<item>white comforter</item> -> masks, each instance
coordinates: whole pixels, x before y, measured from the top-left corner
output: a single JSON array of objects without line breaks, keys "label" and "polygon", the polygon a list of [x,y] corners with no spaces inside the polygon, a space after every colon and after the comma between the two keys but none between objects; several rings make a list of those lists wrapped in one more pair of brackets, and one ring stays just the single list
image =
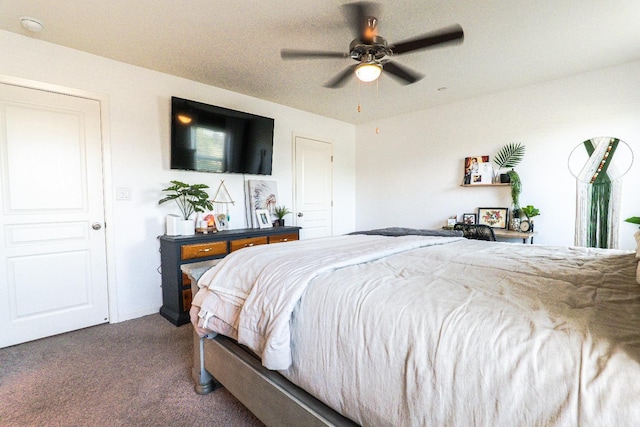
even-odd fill
[{"label": "white comforter", "polygon": [[[292,366],[281,372],[288,378],[358,424],[369,426],[434,426],[438,425],[483,426],[561,425],[576,426],[640,426],[640,288],[635,282],[636,260],[633,253],[418,237],[409,240],[430,240],[430,245],[401,251],[360,264],[347,263],[338,268],[312,275],[304,291],[297,289],[292,302],[280,301],[286,295],[274,272],[270,282],[279,290],[277,299],[260,306],[268,318],[276,318],[276,307],[287,306],[292,346]],[[246,302],[242,311],[247,311],[252,290],[247,295],[225,294]],[[359,240],[392,241],[397,237],[357,236]],[[241,257],[248,263],[259,252],[247,250]],[[322,252],[331,252],[328,240],[318,242]],[[294,247],[298,255],[309,243],[305,240]],[[259,269],[281,262],[274,259],[260,264]],[[261,331],[270,331],[270,326],[259,321]],[[232,276],[226,271],[218,284]],[[263,300],[262,284],[256,300]],[[342,253],[336,252],[336,261],[342,260]]]},{"label": "white comforter", "polygon": [[289,326],[291,315],[302,294],[311,280],[320,274],[355,264],[360,264],[419,247],[443,243],[462,239],[458,237],[439,238],[435,237],[405,236],[392,239],[380,236],[341,236],[337,237],[291,242],[285,245],[258,246],[235,252],[224,258],[218,265],[205,273],[197,282],[201,289],[194,298],[194,305],[200,307],[199,316],[202,320],[199,326],[234,338],[260,355],[264,366],[274,370],[287,369],[291,364],[290,330]]}]

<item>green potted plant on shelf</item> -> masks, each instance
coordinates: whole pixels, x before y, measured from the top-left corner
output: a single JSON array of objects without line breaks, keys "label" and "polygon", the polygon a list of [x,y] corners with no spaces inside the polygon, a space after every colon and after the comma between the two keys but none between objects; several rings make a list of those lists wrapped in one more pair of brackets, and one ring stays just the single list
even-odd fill
[{"label": "green potted plant on shelf", "polygon": [[521,208],[521,212],[527,217],[528,224],[522,224],[521,220],[521,231],[533,231],[534,226],[533,221],[533,217],[540,215],[540,211],[532,205],[528,205]]},{"label": "green potted plant on shelf", "polygon": [[274,209],[274,213],[278,219],[274,222],[276,226],[285,226],[285,221],[284,217],[288,214],[292,213],[286,206],[282,205],[283,206],[276,206]]},{"label": "green potted plant on shelf", "polygon": [[508,183],[510,178],[509,173],[501,174],[501,170],[507,168],[514,168],[522,161],[525,151],[525,146],[520,143],[509,143],[501,148],[496,155],[493,162],[496,164],[497,168],[496,172],[494,176],[494,180],[504,183]]},{"label": "green potted plant on shelf", "polygon": [[213,210],[213,205],[209,198],[209,194],[204,190],[210,187],[204,184],[187,184],[173,179],[171,186],[161,190],[169,194],[159,200],[158,205],[174,199],[180,210],[182,215],[181,234],[186,235],[191,235],[195,233],[195,220],[190,218],[193,213],[200,212],[207,210]]},{"label": "green potted plant on shelf", "polygon": [[[498,167],[494,176],[494,181],[499,181],[501,183],[509,183],[511,187],[512,204],[513,202],[512,211],[513,213],[511,222],[509,225],[512,230],[520,230],[520,210],[519,199],[522,189],[522,184],[519,175],[514,169],[522,160],[525,152],[525,146],[520,143],[508,143],[499,150],[494,159],[494,163]],[[503,168],[510,168],[512,169],[503,174],[500,173]]]},{"label": "green potted plant on shelf", "polygon": [[524,213],[527,218],[532,221],[534,217],[540,215],[540,211],[532,205],[528,205],[526,206],[521,208],[522,213]]}]

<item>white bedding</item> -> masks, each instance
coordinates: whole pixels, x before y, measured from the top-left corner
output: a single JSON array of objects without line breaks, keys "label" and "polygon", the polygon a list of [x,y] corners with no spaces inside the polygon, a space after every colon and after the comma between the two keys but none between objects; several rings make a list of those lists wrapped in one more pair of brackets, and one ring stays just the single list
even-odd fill
[{"label": "white bedding", "polygon": [[[198,326],[232,337],[261,356],[264,367],[275,370],[288,368],[291,364],[291,353],[289,324],[292,312],[310,281],[319,274],[352,265],[363,263],[422,246],[441,244],[462,239],[458,237],[433,237],[405,236],[392,239],[380,236],[341,236],[331,238],[315,239],[311,244],[307,241],[297,241],[282,245],[257,246],[233,253],[226,257],[214,268],[206,272],[198,281],[199,291],[194,298],[194,305],[200,307],[199,316],[202,320]],[[312,248],[305,252],[303,248]]]},{"label": "white bedding", "polygon": [[[636,254],[623,252],[417,237],[410,240],[437,240],[444,244],[399,251],[395,254],[315,274],[293,303],[290,334],[293,345],[292,366],[282,372],[286,377],[352,420],[366,426],[473,425],[479,426],[564,425],[623,426],[640,425],[640,288],[635,282]],[[348,236],[385,242],[398,237]],[[303,241],[294,247],[297,254],[314,241]],[[318,241],[323,251],[331,251],[326,241]],[[279,263],[274,257],[258,269]],[[250,261],[258,252],[247,252],[245,262]],[[278,300],[261,308],[284,305]],[[228,280],[229,270],[218,279]]]}]

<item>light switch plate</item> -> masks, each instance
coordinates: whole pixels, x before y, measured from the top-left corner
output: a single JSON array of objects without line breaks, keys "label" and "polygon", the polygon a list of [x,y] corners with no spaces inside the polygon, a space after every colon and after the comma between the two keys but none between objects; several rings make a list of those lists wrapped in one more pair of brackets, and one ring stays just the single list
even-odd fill
[{"label": "light switch plate", "polygon": [[132,199],[132,194],[131,188],[127,187],[117,187],[116,190],[116,200],[129,201],[133,200]]}]

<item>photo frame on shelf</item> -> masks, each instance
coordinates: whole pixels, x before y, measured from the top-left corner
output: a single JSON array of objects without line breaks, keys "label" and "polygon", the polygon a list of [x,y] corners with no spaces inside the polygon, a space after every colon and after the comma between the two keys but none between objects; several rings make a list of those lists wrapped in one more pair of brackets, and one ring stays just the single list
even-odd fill
[{"label": "photo frame on shelf", "polygon": [[477,223],[477,215],[474,213],[464,213],[462,218],[462,222],[465,224],[469,225],[473,225]]},{"label": "photo frame on shelf", "polygon": [[228,230],[229,228],[229,224],[227,220],[227,215],[224,213],[216,213],[214,216],[215,225],[217,230],[220,231]]},{"label": "photo frame on shelf", "polygon": [[489,155],[485,155],[481,156],[465,157],[463,185],[491,184],[493,180],[493,168],[489,161]]},{"label": "photo frame on shelf", "polygon": [[258,222],[259,228],[271,228],[273,225],[271,221],[270,214],[268,210],[264,209],[258,209],[254,212],[256,212],[256,217]]},{"label": "photo frame on shelf", "polygon": [[487,225],[493,228],[506,229],[509,223],[508,213],[510,209],[501,207],[495,208],[478,208],[477,223],[483,225]]}]

